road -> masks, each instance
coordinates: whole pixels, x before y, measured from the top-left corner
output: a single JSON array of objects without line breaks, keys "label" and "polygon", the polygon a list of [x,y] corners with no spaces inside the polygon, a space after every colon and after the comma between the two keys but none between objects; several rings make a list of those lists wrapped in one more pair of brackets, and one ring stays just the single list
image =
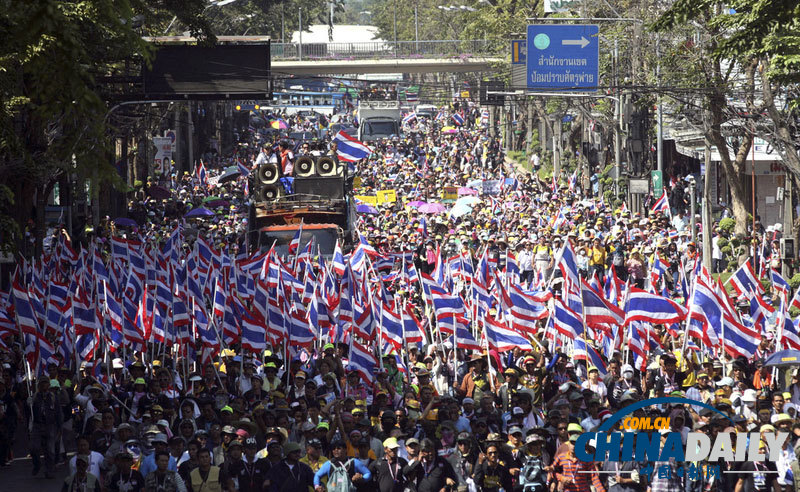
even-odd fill
[{"label": "road", "polygon": [[[14,459],[9,467],[0,468],[0,492],[59,492],[68,472],[68,466],[64,464],[57,467],[54,479],[44,479],[44,470],[36,477],[31,476],[32,462],[28,450],[28,439],[26,425],[18,425],[14,447]],[[70,442],[75,440],[69,438]]]}]

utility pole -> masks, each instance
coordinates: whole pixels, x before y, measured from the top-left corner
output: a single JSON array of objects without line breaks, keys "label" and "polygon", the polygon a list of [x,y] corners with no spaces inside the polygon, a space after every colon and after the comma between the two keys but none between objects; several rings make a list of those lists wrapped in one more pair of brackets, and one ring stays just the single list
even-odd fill
[{"label": "utility pole", "polygon": [[302,61],[302,48],[303,44],[302,39],[302,34],[303,30],[302,23],[302,9],[300,8],[298,9],[299,27],[299,38],[298,53],[298,57],[299,61]]},{"label": "utility pole", "polygon": [[416,52],[419,53],[419,35],[418,12],[418,0],[415,0],[414,8],[415,24],[415,44]]},{"label": "utility pole", "polygon": [[[660,91],[658,94],[657,117],[657,165],[656,169],[663,172],[664,168],[663,163],[663,117],[662,109],[663,103]],[[660,36],[656,42],[656,56],[657,64],[656,68],[657,86],[660,86]]]},{"label": "utility pole", "polygon": [[696,234],[696,222],[695,218],[696,212],[696,191],[697,185],[696,181],[694,177],[690,177],[689,183],[690,189],[690,215],[691,213],[690,222],[691,240],[696,244],[697,237]]},{"label": "utility pole", "polygon": [[710,202],[711,198],[711,144],[707,137],[704,139],[705,147],[704,166],[705,164],[702,203],[702,251],[703,265],[711,272],[712,251],[711,236],[711,222],[712,208],[713,204]]},{"label": "utility pole", "polygon": [[615,200],[619,194],[620,163],[621,155],[620,149],[621,145],[620,135],[622,115],[621,106],[621,92],[619,89],[618,66],[619,62],[618,57],[618,40],[614,40],[614,82],[617,94],[617,98],[615,106],[615,121],[614,125],[615,129],[615,145],[615,177],[614,188]]}]

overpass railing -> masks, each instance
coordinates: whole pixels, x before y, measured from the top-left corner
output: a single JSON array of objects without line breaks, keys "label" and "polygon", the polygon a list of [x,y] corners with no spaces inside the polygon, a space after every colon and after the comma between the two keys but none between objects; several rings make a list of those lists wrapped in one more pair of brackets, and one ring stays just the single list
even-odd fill
[{"label": "overpass railing", "polygon": [[484,40],[430,40],[426,41],[385,41],[342,43],[271,43],[272,60],[354,60],[392,58],[446,58],[496,56],[503,54],[501,49],[495,43]]}]

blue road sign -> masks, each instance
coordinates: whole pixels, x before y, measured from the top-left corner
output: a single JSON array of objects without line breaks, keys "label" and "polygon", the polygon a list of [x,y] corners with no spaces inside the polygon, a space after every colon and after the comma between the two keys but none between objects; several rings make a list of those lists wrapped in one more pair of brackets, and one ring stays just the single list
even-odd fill
[{"label": "blue road sign", "polygon": [[525,65],[527,62],[527,40],[512,40],[511,43],[512,52],[511,59],[511,64],[516,65]]},{"label": "blue road sign", "polygon": [[599,82],[599,25],[529,25],[527,32],[527,89],[550,90],[565,90],[585,92],[595,92]]}]

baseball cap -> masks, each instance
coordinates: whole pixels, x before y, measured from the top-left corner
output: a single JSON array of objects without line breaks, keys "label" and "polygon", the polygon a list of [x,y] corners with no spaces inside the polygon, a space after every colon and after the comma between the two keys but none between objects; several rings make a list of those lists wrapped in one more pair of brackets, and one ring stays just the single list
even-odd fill
[{"label": "baseball cap", "polygon": [[730,377],[725,377],[716,383],[716,386],[720,387],[725,386],[733,387],[734,383],[733,379]]},{"label": "baseball cap", "polygon": [[383,441],[383,446],[386,448],[393,449],[397,449],[399,446],[397,439],[394,437],[390,437]]}]

